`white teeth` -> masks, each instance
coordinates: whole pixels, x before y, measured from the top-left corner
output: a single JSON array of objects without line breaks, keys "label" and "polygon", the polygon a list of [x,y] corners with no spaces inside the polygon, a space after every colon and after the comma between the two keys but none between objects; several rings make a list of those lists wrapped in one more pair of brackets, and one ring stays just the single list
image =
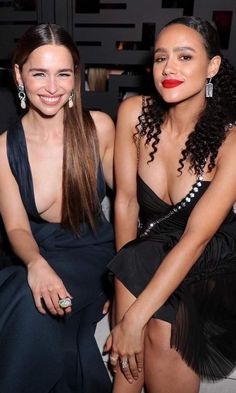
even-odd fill
[{"label": "white teeth", "polygon": [[42,100],[47,101],[49,103],[54,103],[58,101],[59,101],[59,97],[49,97],[41,96]]}]

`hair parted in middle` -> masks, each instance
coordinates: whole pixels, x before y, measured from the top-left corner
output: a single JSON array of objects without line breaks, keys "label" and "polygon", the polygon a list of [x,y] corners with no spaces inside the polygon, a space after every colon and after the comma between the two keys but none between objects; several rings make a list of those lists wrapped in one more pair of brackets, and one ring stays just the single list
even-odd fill
[{"label": "hair parted in middle", "polygon": [[54,24],[40,24],[29,28],[18,42],[13,59],[13,71],[14,77],[14,65],[18,64],[20,72],[31,53],[36,49],[44,45],[62,45],[68,49],[73,59],[74,67],[75,84],[73,94],[73,108],[66,105],[64,114],[63,167],[62,204],[62,225],[78,233],[82,222],[87,222],[91,228],[95,230],[96,224],[96,219],[99,209],[99,200],[97,190],[97,170],[99,161],[98,144],[97,135],[94,123],[89,112],[82,109],[81,100],[81,88],[80,59],[78,50],[69,33],[61,26]]}]

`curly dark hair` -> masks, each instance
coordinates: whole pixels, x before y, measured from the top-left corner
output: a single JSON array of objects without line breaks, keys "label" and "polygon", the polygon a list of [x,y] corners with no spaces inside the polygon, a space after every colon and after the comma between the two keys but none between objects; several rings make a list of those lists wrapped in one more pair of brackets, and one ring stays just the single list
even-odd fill
[{"label": "curly dark hair", "polygon": [[[189,169],[192,169],[197,176],[201,173],[207,159],[209,159],[208,169],[209,173],[215,166],[215,160],[219,149],[226,137],[228,131],[236,119],[236,73],[234,67],[230,64],[228,60],[221,55],[217,31],[209,22],[194,16],[177,18],[168,23],[165,27],[174,24],[183,24],[199,32],[203,38],[205,48],[210,59],[219,54],[222,59],[219,71],[214,78],[214,97],[207,99],[205,108],[200,114],[194,129],[189,135],[186,142],[185,147],[182,151],[178,170],[181,175],[184,163],[188,158],[190,165]],[[165,102],[156,90],[153,94],[145,100],[139,120],[139,122],[136,126],[137,132],[136,136],[144,137],[147,145],[151,144],[152,148],[149,162],[152,162],[158,149],[159,137],[161,132],[161,128],[169,108],[169,104]]]}]

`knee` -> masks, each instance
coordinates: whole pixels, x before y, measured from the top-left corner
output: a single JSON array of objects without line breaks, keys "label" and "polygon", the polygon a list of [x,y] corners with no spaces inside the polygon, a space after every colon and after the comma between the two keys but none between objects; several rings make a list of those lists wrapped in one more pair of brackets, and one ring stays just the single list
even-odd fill
[{"label": "knee", "polygon": [[163,359],[166,357],[170,358],[170,357],[174,359],[178,357],[178,353],[173,349],[170,346],[171,329],[171,325],[167,322],[155,319],[151,319],[147,326],[145,337],[145,347],[148,352],[151,351],[155,352],[156,356]]}]

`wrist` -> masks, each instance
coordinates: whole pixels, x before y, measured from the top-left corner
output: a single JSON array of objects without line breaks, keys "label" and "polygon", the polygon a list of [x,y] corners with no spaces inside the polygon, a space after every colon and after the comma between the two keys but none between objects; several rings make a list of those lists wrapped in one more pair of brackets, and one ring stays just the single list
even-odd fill
[{"label": "wrist", "polygon": [[42,255],[40,255],[36,257],[27,262],[26,265],[27,269],[31,269],[30,268],[35,266],[39,264],[47,263],[45,259],[40,256]]},{"label": "wrist", "polygon": [[126,323],[130,325],[134,325],[136,329],[138,326],[140,329],[144,329],[149,319],[145,318],[145,314],[141,311],[137,309],[134,306],[134,305],[130,307],[130,308],[125,314],[123,318]]}]

